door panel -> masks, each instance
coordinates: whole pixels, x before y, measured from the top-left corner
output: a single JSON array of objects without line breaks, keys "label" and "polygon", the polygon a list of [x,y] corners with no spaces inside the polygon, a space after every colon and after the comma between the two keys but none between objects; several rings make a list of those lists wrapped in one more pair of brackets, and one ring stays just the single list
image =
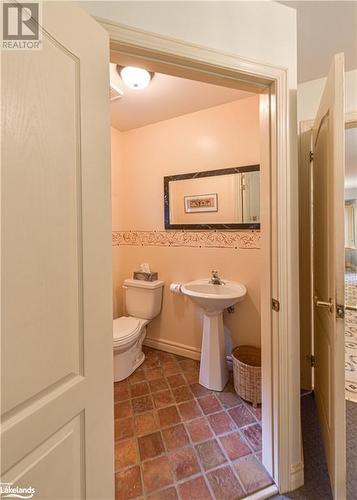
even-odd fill
[{"label": "door panel", "polygon": [[42,48],[38,50],[3,51],[2,56],[2,242],[2,306],[2,478],[22,486],[34,486],[38,498],[78,499],[83,498],[113,498],[113,442],[111,248],[110,162],[108,81],[109,47],[107,35],[99,25],[79,8],[67,2],[42,2]]},{"label": "door panel", "polygon": [[[81,437],[83,433],[83,418],[79,415],[38,446],[6,473],[2,477],[3,482],[15,484],[23,488],[33,487],[35,491],[34,498],[40,492],[41,498],[62,500],[66,498],[85,498],[84,481],[84,463],[82,457]],[[45,484],[43,480],[45,476],[47,480]]]},{"label": "door panel", "polygon": [[[3,281],[6,291],[4,302],[5,310],[13,313],[5,315],[3,327],[7,333],[2,344],[6,382],[13,390],[5,392],[3,412],[10,411],[34,396],[38,396],[69,376],[82,373],[83,345],[83,284],[81,221],[81,195],[80,118],[78,58],[46,36],[43,36],[43,50],[34,52],[30,58],[26,51],[6,52],[4,64],[18,75],[16,90],[11,78],[4,78],[5,112],[3,118],[5,122],[16,125],[6,141],[4,155],[13,168],[3,170],[3,230],[8,240],[3,255],[4,262]],[[14,111],[18,109],[21,96],[27,101],[15,118]],[[18,365],[31,377],[18,378]],[[16,216],[16,231],[11,230]],[[42,348],[35,350],[31,349],[34,344]],[[40,93],[42,106],[37,106]]]},{"label": "door panel", "polygon": [[344,176],[344,54],[338,54],[334,58],[315,122],[313,133],[313,280],[314,300],[314,315],[315,393],[333,494],[336,500],[343,500],[346,496],[346,465],[344,375],[344,320],[336,317],[337,304],[344,304]]}]

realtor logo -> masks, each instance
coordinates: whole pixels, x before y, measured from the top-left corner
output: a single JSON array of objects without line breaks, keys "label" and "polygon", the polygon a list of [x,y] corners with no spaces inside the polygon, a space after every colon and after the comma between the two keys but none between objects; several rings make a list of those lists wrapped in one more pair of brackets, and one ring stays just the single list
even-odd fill
[{"label": "realtor logo", "polygon": [[5,49],[36,49],[40,48],[40,40],[39,17],[40,12],[39,3],[29,2],[30,3],[25,2],[21,4],[15,3],[3,3],[2,6],[3,11],[2,13],[3,19],[2,48]]}]

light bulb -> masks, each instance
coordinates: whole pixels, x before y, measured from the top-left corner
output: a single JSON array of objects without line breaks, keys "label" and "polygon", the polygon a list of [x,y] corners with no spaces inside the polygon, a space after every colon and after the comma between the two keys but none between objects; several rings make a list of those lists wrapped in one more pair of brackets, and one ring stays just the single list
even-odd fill
[{"label": "light bulb", "polygon": [[129,66],[127,66],[120,69],[120,75],[124,83],[129,87],[133,89],[138,89],[138,90],[147,88],[150,83],[152,76],[146,69]]}]

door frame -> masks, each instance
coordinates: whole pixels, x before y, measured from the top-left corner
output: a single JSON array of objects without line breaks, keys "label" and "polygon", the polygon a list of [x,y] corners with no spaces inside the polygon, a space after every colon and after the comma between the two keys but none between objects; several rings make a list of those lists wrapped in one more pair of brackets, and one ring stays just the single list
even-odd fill
[{"label": "door frame", "polygon": [[[266,127],[269,139],[263,146],[261,163],[267,165],[262,193],[266,195],[262,212],[262,236],[263,263],[266,267],[262,283],[262,302],[261,313],[264,330],[262,337],[263,415],[263,462],[282,494],[303,485],[303,465],[300,422],[300,400],[298,298],[297,286],[298,266],[298,242],[294,230],[297,220],[297,192],[292,191],[297,159],[289,151],[295,151],[294,132],[295,105],[291,105],[288,83],[288,72],[286,68],[272,66],[185,42],[116,23],[100,18],[95,18],[109,34],[110,39],[111,61],[116,52],[128,57],[133,65],[136,57],[156,70],[188,78],[199,79],[213,83],[249,90],[254,86],[257,92],[262,93],[260,103],[262,126]],[[279,311],[272,311],[272,298],[279,301]]]},{"label": "door frame", "polygon": [[[300,322],[301,326],[300,335],[300,359],[301,387],[306,390],[313,390],[314,386],[313,372],[313,368],[308,360],[314,353],[313,330],[313,294],[312,285],[313,281],[312,254],[312,219],[311,198],[312,182],[311,178],[310,157],[312,131],[314,123],[314,120],[304,120],[299,123],[299,223],[300,245],[299,251],[300,259]],[[357,111],[352,111],[345,114],[345,129],[357,123]]]}]

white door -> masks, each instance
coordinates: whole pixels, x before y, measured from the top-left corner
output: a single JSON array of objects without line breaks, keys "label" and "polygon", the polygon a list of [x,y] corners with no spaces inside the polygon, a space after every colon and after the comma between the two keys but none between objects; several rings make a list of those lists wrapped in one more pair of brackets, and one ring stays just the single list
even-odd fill
[{"label": "white door", "polygon": [[333,495],[336,500],[346,499],[346,466],[344,372],[344,322],[343,318],[344,304],[344,54],[339,54],[334,57],[314,125],[313,134],[313,256],[314,323],[315,382],[315,392]]},{"label": "white door", "polygon": [[13,487],[35,488],[35,499],[112,499],[114,495],[113,454],[112,331],[111,265],[110,151],[109,134],[109,45],[107,35],[99,25],[79,8],[66,2],[42,2],[42,49],[2,51],[2,387],[2,441],[1,482],[13,483]]}]

